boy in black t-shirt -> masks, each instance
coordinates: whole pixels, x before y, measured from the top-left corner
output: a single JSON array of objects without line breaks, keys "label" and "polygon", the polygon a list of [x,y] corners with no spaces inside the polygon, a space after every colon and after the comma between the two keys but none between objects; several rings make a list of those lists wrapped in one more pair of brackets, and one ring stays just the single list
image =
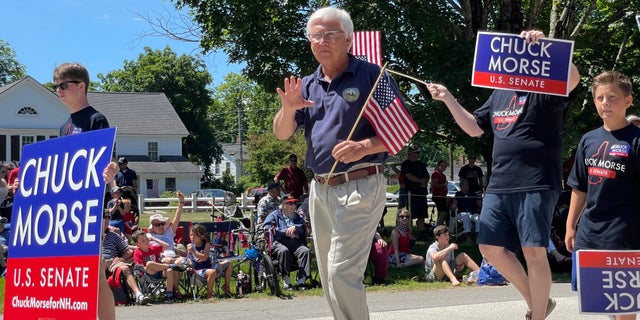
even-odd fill
[{"label": "boy in black t-shirt", "polygon": [[[606,71],[595,77],[591,88],[596,109],[603,122],[603,126],[586,133],[582,138],[577,149],[575,163],[567,182],[572,188],[571,200],[566,226],[565,242],[568,250],[574,252],[580,249],[632,250],[640,249],[640,232],[637,231],[640,224],[640,202],[636,199],[640,191],[640,128],[629,123],[625,117],[626,110],[630,107],[633,100],[631,83],[628,77],[616,71]],[[635,314],[627,318],[619,316],[615,319],[635,319]],[[580,224],[576,231],[578,220]]]},{"label": "boy in black t-shirt", "polygon": [[[109,128],[109,124],[106,117],[89,105],[87,94],[89,83],[90,83],[89,74],[85,67],[77,63],[64,63],[55,68],[53,75],[53,90],[59,97],[62,102],[69,108],[70,116],[60,127],[60,136],[64,136],[74,134],[100,129]],[[114,298],[105,276],[104,272],[100,272],[98,299],[98,319],[105,320],[115,319],[115,303]],[[103,170],[103,178],[106,184],[112,181],[117,172],[117,164],[112,162]]]}]

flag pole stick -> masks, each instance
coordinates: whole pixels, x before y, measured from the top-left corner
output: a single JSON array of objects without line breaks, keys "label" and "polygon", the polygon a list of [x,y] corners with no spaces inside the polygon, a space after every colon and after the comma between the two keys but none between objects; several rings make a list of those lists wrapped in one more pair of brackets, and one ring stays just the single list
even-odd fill
[{"label": "flag pole stick", "polygon": [[419,79],[415,77],[404,74],[390,69],[387,70],[387,71],[394,74],[408,78],[424,85],[428,85],[428,83]]},{"label": "flag pole stick", "polygon": [[[362,108],[346,140],[349,141],[353,135],[357,126],[363,115],[368,103],[376,89],[386,68],[388,63],[385,63],[381,69],[380,73],[375,82]],[[338,159],[336,159],[327,177],[323,186],[323,190],[325,190],[327,186],[328,182],[332,175],[338,163]]]}]

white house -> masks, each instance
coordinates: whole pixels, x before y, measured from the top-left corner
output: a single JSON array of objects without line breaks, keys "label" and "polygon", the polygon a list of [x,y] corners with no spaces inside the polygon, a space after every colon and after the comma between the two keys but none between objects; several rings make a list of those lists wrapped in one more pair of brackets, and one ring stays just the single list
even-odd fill
[{"label": "white house", "polygon": [[216,161],[211,165],[210,170],[216,179],[221,179],[225,171],[228,170],[233,177],[234,175],[234,181],[237,182],[238,178],[242,176],[245,172],[241,172],[240,161],[241,163],[241,157],[244,164],[248,158],[248,153],[245,145],[242,149],[242,158],[240,155],[240,144],[234,143],[222,143],[221,146],[223,150],[223,153],[220,161]]},{"label": "white house", "polygon": [[[137,172],[139,184],[138,192],[146,197],[156,197],[165,190],[180,190],[186,193],[199,189],[202,173],[197,166],[182,156],[182,141],[189,133],[167,98],[163,93],[107,92],[88,92],[88,99],[92,106],[105,115],[112,127],[117,127],[116,142],[113,158],[126,157],[129,163],[129,167]],[[66,106],[60,102],[57,95],[28,75],[22,80],[0,87],[0,162],[19,161],[22,146],[39,141],[58,137],[60,125],[68,118],[69,112]]]}]

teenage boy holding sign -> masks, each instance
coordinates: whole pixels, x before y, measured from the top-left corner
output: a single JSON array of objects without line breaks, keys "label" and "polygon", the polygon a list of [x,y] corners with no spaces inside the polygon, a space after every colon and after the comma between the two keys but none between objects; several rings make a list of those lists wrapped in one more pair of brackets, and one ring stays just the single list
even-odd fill
[{"label": "teenage boy holding sign", "polygon": [[[90,82],[89,73],[85,67],[77,63],[64,63],[55,68],[53,75],[54,91],[59,97],[62,102],[69,108],[70,116],[68,120],[63,123],[60,129],[60,136],[75,134],[95,130],[109,128],[109,124],[105,116],[100,113],[89,104],[87,96],[88,87]],[[108,320],[115,319],[115,304],[112,292],[106,280],[105,273],[100,271],[98,303],[98,318],[101,320]],[[111,162],[103,171],[103,178],[106,184],[111,182],[118,171],[118,167],[115,162]]]}]

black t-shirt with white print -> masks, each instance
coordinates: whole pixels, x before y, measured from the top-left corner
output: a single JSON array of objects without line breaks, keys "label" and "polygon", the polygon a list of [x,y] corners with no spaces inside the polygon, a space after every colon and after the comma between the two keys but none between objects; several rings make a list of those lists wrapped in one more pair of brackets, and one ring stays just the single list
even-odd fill
[{"label": "black t-shirt with white print", "polygon": [[567,182],[570,187],[586,193],[586,204],[580,219],[575,242],[575,249],[640,249],[640,233],[637,228],[640,224],[640,201],[638,197],[640,193],[640,129],[633,125],[629,125],[621,129],[613,131],[608,131],[601,127],[585,134],[578,145],[575,162]]}]

